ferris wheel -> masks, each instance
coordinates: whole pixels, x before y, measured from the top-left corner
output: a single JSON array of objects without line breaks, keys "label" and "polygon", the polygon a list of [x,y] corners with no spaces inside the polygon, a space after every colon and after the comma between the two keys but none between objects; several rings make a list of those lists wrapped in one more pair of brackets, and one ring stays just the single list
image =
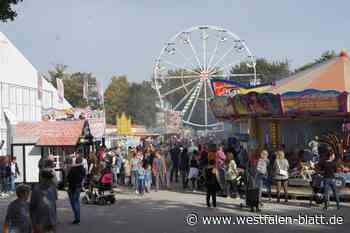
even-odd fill
[{"label": "ferris wheel", "polygon": [[[155,63],[154,68],[153,85],[159,97],[159,106],[164,110],[178,112],[183,123],[188,125],[207,130],[223,124],[216,120],[209,107],[209,101],[214,97],[214,93],[211,82],[215,79],[235,80],[237,77],[249,79],[250,83],[256,84],[256,79],[255,58],[243,40],[233,33],[223,28],[212,26],[196,26],[180,32],[171,38],[163,47],[160,54]],[[235,73],[233,67],[240,64],[245,64],[248,68],[249,72],[241,73]]]}]

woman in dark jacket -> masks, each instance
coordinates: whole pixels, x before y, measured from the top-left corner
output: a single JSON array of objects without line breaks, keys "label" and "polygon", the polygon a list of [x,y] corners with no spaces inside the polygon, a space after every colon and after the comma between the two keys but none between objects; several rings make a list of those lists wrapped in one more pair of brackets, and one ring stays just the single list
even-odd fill
[{"label": "woman in dark jacket", "polygon": [[204,171],[206,190],[206,198],[207,206],[210,207],[211,207],[210,200],[212,198],[213,207],[215,208],[216,206],[216,193],[221,190],[220,184],[219,184],[218,180],[218,176],[219,176],[217,168],[215,166],[215,160],[211,160],[210,159],[209,164],[205,169]]},{"label": "woman in dark jacket", "polygon": [[188,174],[190,169],[190,165],[189,163],[190,161],[188,152],[187,148],[184,148],[182,151],[180,159],[180,168],[182,179],[183,190],[184,189],[186,189],[188,184]]}]

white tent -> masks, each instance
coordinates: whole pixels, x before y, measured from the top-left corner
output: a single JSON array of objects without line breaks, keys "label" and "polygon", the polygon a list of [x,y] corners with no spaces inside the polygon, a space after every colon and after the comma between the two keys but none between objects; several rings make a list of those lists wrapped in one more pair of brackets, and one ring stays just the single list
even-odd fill
[{"label": "white tent", "polygon": [[65,99],[60,103],[57,91],[49,82],[42,78],[42,98],[39,100],[38,87],[39,72],[34,67],[23,55],[9,40],[4,34],[0,32],[0,140],[5,140],[4,146],[0,151],[0,155],[9,154],[10,152],[10,147],[9,126],[10,122],[33,121],[40,121],[41,119],[42,110],[49,108],[64,109],[72,107]]}]

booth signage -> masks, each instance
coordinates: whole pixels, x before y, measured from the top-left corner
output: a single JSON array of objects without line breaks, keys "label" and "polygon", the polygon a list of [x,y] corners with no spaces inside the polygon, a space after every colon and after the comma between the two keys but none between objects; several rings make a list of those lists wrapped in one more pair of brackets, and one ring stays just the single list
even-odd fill
[{"label": "booth signage", "polygon": [[251,92],[244,95],[237,95],[231,98],[232,105],[235,111],[235,115],[257,115],[255,116],[264,115],[280,115],[281,113],[280,96],[268,93],[264,93],[260,94],[256,92]]},{"label": "booth signage", "polygon": [[311,90],[307,90],[300,92],[290,92],[283,94],[281,98],[282,100],[282,106],[284,114],[289,115],[287,114],[310,113],[336,112],[346,112],[347,106],[347,93],[342,93],[335,91],[323,91],[315,90],[309,89]]},{"label": "booth signage", "polygon": [[217,97],[211,100],[210,102],[210,106],[212,110],[214,115],[218,118],[229,118],[235,115],[234,109],[231,103],[228,98],[221,96],[222,97]]}]

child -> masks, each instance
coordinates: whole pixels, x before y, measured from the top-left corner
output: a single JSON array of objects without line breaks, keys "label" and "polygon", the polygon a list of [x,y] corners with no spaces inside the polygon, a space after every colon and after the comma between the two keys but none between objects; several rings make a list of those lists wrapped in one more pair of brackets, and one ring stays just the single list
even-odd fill
[{"label": "child", "polygon": [[218,171],[215,166],[215,160],[209,160],[209,164],[205,169],[205,173],[206,195],[206,199],[207,205],[210,209],[211,205],[210,202],[210,198],[212,198],[213,207],[216,208],[216,193],[221,190],[220,183],[219,185],[218,179],[219,175]]},{"label": "child", "polygon": [[29,204],[28,200],[30,192],[30,187],[23,184],[16,187],[16,191],[17,199],[9,204],[3,227],[3,232],[6,233],[12,232],[25,233],[31,233],[32,231],[30,216],[29,208]]},{"label": "child", "polygon": [[142,165],[141,162],[138,166],[137,175],[137,180],[138,184],[137,185],[139,194],[142,195],[144,194],[145,186],[145,170]]},{"label": "child", "polygon": [[195,192],[196,188],[196,181],[198,176],[199,170],[199,166],[198,162],[197,157],[198,152],[194,150],[192,158],[190,162],[190,167],[188,179],[191,180],[192,186],[193,191]]},{"label": "child", "polygon": [[152,174],[151,165],[149,164],[146,165],[145,174],[145,190],[148,194],[149,193],[151,188]]},{"label": "child", "polygon": [[130,164],[128,159],[125,159],[124,162],[124,169],[125,183],[126,185],[130,185],[131,183],[131,171]]}]

